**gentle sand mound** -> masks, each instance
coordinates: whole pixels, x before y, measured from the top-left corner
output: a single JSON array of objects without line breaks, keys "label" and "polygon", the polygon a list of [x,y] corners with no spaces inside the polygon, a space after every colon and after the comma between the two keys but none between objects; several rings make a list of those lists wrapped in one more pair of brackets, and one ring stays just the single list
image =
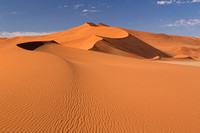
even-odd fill
[{"label": "gentle sand mound", "polygon": [[66,47],[61,45],[54,45],[51,47],[44,45],[33,51],[22,49],[16,46],[0,52],[0,81],[1,85],[0,92],[0,132],[81,132],[160,132],[192,132],[197,133],[200,131],[199,126],[199,115],[200,109],[199,105],[200,97],[199,83],[200,68],[198,67],[164,64],[150,61],[124,57]]},{"label": "gentle sand mound", "polygon": [[151,59],[156,60],[158,60],[162,58],[160,56],[156,56]]},{"label": "gentle sand mound", "polygon": [[176,59],[193,59],[193,58],[187,55],[181,54],[179,55],[177,55],[172,58]]},{"label": "gentle sand mound", "polygon": [[200,59],[200,46],[197,48],[184,47],[180,47],[176,48],[176,50],[179,54],[180,52],[180,55],[184,55],[188,57],[192,57],[198,59]]}]

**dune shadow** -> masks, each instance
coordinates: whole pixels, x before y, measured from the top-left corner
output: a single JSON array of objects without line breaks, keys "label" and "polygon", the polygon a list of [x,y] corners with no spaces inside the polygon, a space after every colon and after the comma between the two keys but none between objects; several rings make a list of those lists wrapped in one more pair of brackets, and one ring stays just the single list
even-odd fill
[{"label": "dune shadow", "polygon": [[111,38],[103,37],[99,36],[104,39],[95,43],[95,45],[90,50],[102,52],[115,54],[118,55],[122,55],[126,56],[135,55],[139,57],[141,57],[149,59],[153,58],[157,56],[167,58],[171,57],[165,53],[141,40],[134,36],[130,34],[127,37],[123,38]]},{"label": "dune shadow", "polygon": [[53,40],[51,41],[40,41],[28,42],[17,44],[18,47],[28,50],[32,50],[32,51],[44,45],[48,44],[52,44],[52,43],[56,44],[60,44]]}]

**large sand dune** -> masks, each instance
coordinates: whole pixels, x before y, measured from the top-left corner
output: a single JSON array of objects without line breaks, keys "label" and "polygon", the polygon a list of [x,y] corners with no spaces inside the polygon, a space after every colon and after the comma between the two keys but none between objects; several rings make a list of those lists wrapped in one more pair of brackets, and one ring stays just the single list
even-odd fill
[{"label": "large sand dune", "polygon": [[[200,67],[197,65],[177,65],[177,58],[184,58],[184,62],[188,62],[193,58],[200,58],[197,50],[194,56],[192,52],[181,52],[197,49],[200,45],[200,39],[196,38],[164,35],[134,31],[111,27],[104,24],[98,24],[88,23],[70,30],[39,37],[20,37],[0,39],[0,132],[81,132],[120,132],[137,133],[141,132],[154,133],[200,133],[200,87],[199,83]],[[161,62],[148,60],[156,56],[164,58]],[[175,60],[175,64],[163,63],[166,60]],[[190,50],[179,50],[180,46]],[[194,64],[199,61],[191,60]]]}]

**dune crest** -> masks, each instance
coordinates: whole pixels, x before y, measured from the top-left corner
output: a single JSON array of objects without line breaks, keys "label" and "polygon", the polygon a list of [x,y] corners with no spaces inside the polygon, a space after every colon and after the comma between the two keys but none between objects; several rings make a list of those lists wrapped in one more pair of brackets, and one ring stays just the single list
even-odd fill
[{"label": "dune crest", "polygon": [[111,27],[103,23],[98,23],[97,26],[102,26]]}]

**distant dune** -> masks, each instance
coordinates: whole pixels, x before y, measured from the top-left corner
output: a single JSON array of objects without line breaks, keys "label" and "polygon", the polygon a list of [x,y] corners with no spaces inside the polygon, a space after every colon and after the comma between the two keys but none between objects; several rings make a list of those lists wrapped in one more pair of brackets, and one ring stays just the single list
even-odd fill
[{"label": "distant dune", "polygon": [[113,27],[109,27],[108,25],[102,23],[98,24],[93,23],[89,22],[81,26],[76,27],[66,31],[55,33],[48,35],[36,37],[17,37],[9,39],[0,39],[1,47],[10,45],[13,45],[26,42],[39,41],[46,41],[53,40],[57,42],[62,45],[70,47],[88,50],[92,50],[119,55],[135,57],[150,58],[157,56],[168,58],[182,54],[189,56],[192,58],[199,59],[200,57],[199,51],[200,38],[191,37],[175,36],[163,34],[157,34],[145,32],[131,30]]},{"label": "distant dune", "polygon": [[149,133],[200,133],[200,86],[199,82],[200,68],[199,62],[200,56],[200,38],[176,36],[143,32],[113,27],[107,25],[102,23],[96,24],[89,22],[85,24],[69,30],[38,37],[26,37],[4,38],[0,39],[0,132],[4,133],[27,132],[50,132],[54,133],[67,132],[89,132],[138,133],[142,132]]}]

